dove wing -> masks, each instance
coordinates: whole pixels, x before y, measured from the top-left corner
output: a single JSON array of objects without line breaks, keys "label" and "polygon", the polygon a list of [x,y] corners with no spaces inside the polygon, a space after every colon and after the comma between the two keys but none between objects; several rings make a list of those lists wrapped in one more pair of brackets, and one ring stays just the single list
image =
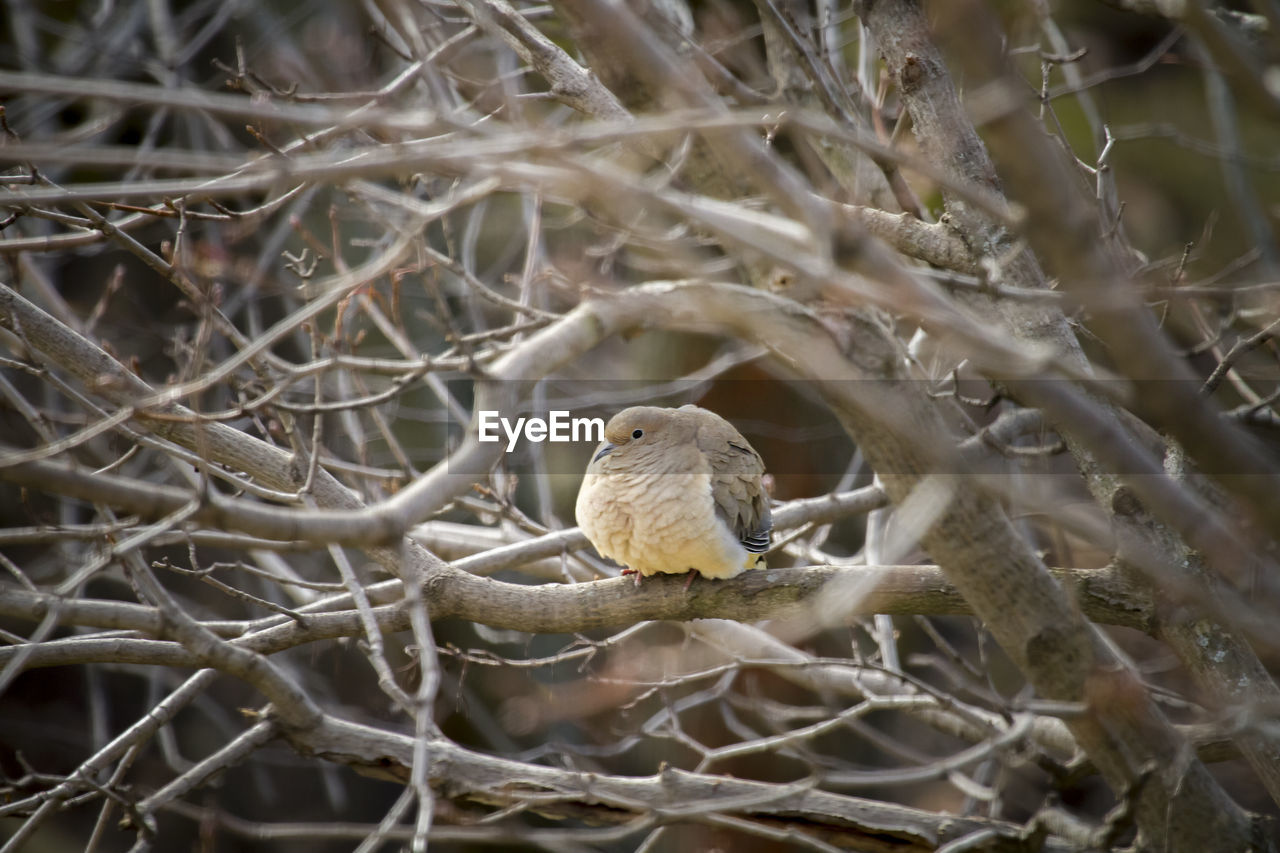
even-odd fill
[{"label": "dove wing", "polygon": [[700,430],[698,438],[699,449],[704,453],[710,465],[712,494],[717,514],[736,535],[748,552],[763,553],[769,548],[772,524],[768,498],[761,481],[765,469],[762,460],[746,440],[726,422],[721,423],[733,433],[729,435],[716,434],[723,430]]}]

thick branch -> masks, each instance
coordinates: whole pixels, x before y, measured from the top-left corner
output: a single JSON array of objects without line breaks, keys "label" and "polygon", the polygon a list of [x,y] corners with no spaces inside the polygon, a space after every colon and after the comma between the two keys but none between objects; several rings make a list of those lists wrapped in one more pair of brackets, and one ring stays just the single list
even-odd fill
[{"label": "thick branch", "polygon": [[[937,566],[845,567],[815,566],[750,572],[728,581],[697,581],[685,592],[683,576],[657,575],[636,589],[630,579],[617,578],[582,584],[520,585],[450,571],[428,580],[424,598],[434,619],[454,618],[521,632],[574,634],[597,629],[614,629],[653,620],[729,619],[748,623],[766,619],[810,617],[821,609],[824,620],[837,624],[871,613],[946,615],[972,615],[972,610]],[[17,654],[26,653],[25,668],[104,662],[191,666],[201,661],[175,644],[145,639],[75,637],[44,642],[32,649],[21,645],[0,648],[0,667]],[[164,623],[156,608],[122,602],[63,600],[52,594],[9,589],[0,592],[0,615],[38,621],[57,603],[60,624],[133,631],[159,637]],[[310,613],[304,610],[302,622],[274,617],[256,622],[207,622],[203,626],[256,652],[269,655],[310,642],[361,635],[362,630],[356,610]],[[1053,574],[1096,621],[1148,631],[1153,610],[1120,575],[1109,569],[1058,569]],[[410,616],[400,604],[382,604],[371,611],[383,632],[407,630]],[[860,592],[838,611],[833,611],[823,592],[832,581]],[[373,599],[399,602],[400,592],[398,588],[383,588]]]},{"label": "thick branch", "polygon": [[[970,77],[989,85],[974,87],[992,120],[987,134],[1006,177],[1031,214],[1026,226],[1033,245],[1059,270],[1084,303],[1098,314],[1121,369],[1129,371],[1149,417],[1152,394],[1181,425],[1185,405],[1192,410],[1188,416],[1228,445],[1236,439],[1201,399],[1174,401],[1164,389],[1181,385],[1180,394],[1195,396],[1194,383],[1143,381],[1185,374],[1185,367],[1172,358],[1115,255],[1107,250],[1098,219],[1059,150],[1025,107],[1027,87],[1007,66],[985,10],[973,4],[948,4],[936,31],[952,42]],[[1170,525],[1229,577],[1244,577],[1253,561],[1219,514],[1165,476],[1159,459],[1144,453],[1151,476],[1125,477],[1137,469],[1117,462],[1117,454],[1131,457],[1134,444],[1147,443],[1148,428],[1109,402],[1049,395],[1045,384],[1010,382],[1009,389],[1027,405],[1043,406],[1047,417],[1067,440],[1097,502],[1113,511],[1126,562],[1143,567],[1155,589],[1176,590],[1180,600],[1196,599],[1214,610],[1213,580],[1186,568],[1195,565]],[[924,14],[917,0],[878,0],[861,8],[911,115],[918,142],[931,158],[954,173],[1001,191],[995,167],[962,104],[948,69],[933,40]],[[1279,692],[1245,639],[1226,627],[1163,620],[1157,629],[1197,677],[1205,693],[1243,704],[1276,702]],[[1008,257],[1012,235],[979,210],[944,189],[949,211],[976,252],[1002,263],[1001,275],[1012,286],[1036,289],[1046,285],[1036,257],[1025,251]],[[1060,310],[1049,305],[1036,308],[1000,300],[988,306],[1018,338],[1051,342],[1069,362],[1084,366],[1084,357]],[[1280,802],[1280,744],[1244,734],[1240,746],[1272,794]],[[1157,523],[1134,499],[1134,493],[1166,523]],[[1262,488],[1265,477],[1243,478]],[[1073,235],[1063,240],[1064,222]],[[1232,675],[1221,665],[1228,659]],[[1277,505],[1268,498],[1268,512]]]},{"label": "thick branch", "polygon": [[[1007,839],[1018,839],[1021,827],[1000,822],[957,817],[817,790],[809,780],[787,784],[771,784],[668,769],[654,776],[629,777],[564,770],[479,754],[438,738],[429,744],[430,777],[447,795],[499,807],[534,804],[541,815],[615,824],[651,812],[664,822],[677,821],[709,812],[734,814],[759,819],[771,817],[802,818],[804,828],[794,830],[856,849],[877,850],[926,851],[985,829]],[[383,778],[405,780],[413,757],[413,739],[330,717],[320,727],[287,735],[296,749]],[[1042,850],[1063,851],[1073,849],[1056,839],[1048,839]]]}]

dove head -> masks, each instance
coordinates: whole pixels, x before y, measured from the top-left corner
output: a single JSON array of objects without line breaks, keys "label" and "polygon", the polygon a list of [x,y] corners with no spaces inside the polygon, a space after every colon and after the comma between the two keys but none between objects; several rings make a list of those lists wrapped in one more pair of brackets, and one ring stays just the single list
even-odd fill
[{"label": "dove head", "polygon": [[639,406],[626,409],[613,416],[605,427],[605,440],[596,450],[591,463],[593,469],[616,468],[640,459],[655,457],[669,452],[672,447],[692,446],[691,441],[696,431],[696,425],[684,410],[647,406]]}]

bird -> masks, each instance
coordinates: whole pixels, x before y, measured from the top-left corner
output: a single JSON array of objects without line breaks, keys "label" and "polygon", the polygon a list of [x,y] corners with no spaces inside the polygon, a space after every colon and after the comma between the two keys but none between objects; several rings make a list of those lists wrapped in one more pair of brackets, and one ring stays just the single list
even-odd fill
[{"label": "bird", "polygon": [[765,567],[765,554],[771,542],[772,521],[762,459],[736,428],[715,412],[690,404],[675,408],[635,406],[615,414],[605,426],[603,441],[596,447],[579,491],[574,512],[580,528],[599,553],[623,565],[623,574],[634,574],[637,587],[642,577],[660,573],[689,573],[686,591],[696,576],[729,579],[748,569]]}]

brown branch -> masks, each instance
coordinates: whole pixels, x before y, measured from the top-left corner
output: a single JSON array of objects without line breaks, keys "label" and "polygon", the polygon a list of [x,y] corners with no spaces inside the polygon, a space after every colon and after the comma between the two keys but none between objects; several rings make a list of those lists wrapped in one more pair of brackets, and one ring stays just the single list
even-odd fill
[{"label": "brown branch", "polygon": [[588,70],[580,65],[504,0],[461,0],[460,5],[481,28],[499,37],[526,62],[538,70],[551,84],[551,93],[559,101],[586,115],[600,119],[630,120],[630,114],[614,95]]},{"label": "brown branch", "polygon": [[[1280,692],[1245,639],[1229,627],[1234,621],[1230,606],[1218,606],[1213,579],[1196,570],[1197,563],[1171,526],[1227,577],[1246,577],[1261,550],[1250,553],[1236,530],[1217,511],[1178,483],[1171,489],[1159,459],[1141,453],[1147,476],[1116,476],[1141,470],[1116,458],[1134,459],[1134,446],[1155,444],[1148,428],[1111,403],[1052,393],[1051,384],[1009,382],[1007,387],[1027,405],[1044,406],[1048,419],[1066,440],[1099,505],[1112,511],[1125,563],[1143,569],[1156,590],[1179,589],[1179,599],[1205,602],[1219,625],[1194,627],[1183,619],[1161,621],[1158,631],[1200,681],[1203,693],[1243,705],[1280,703]],[[1077,299],[1098,309],[1117,364],[1134,377],[1140,404],[1158,396],[1157,407],[1180,423],[1184,411],[1229,445],[1235,439],[1200,399],[1179,402],[1163,397],[1166,387],[1176,387],[1178,397],[1195,396],[1195,386],[1155,329],[1115,256],[1098,236],[1098,220],[1075,175],[1027,109],[1025,84],[1007,67],[986,10],[973,3],[950,4],[937,29],[955,48],[969,79],[990,84],[976,87],[988,117],[987,136],[1008,179],[1030,213],[1025,226],[1032,243],[1063,275]],[[881,0],[862,9],[911,115],[918,142],[934,160],[973,182],[1000,190],[995,167],[964,108],[918,1]],[[1069,362],[1087,368],[1084,356],[1062,313],[1055,306],[1018,306],[999,299],[988,307],[1017,338],[1050,343]],[[949,210],[972,245],[997,261],[1008,252],[1012,236],[980,211],[944,191]],[[1245,734],[1239,744],[1275,799],[1280,803],[1280,741]],[[1001,265],[1004,282],[1023,288],[1044,288],[1045,280],[1036,257],[1021,251]],[[1258,493],[1267,477],[1233,478]],[[1152,424],[1168,429],[1158,410]],[[1213,662],[1204,657],[1209,646],[1216,650]],[[1173,383],[1148,380],[1183,376]],[[1267,512],[1278,506],[1267,496]],[[1138,409],[1150,418],[1151,406]]]},{"label": "brown branch", "polygon": [[[676,822],[712,812],[765,820],[771,818],[804,819],[793,831],[829,842],[864,850],[927,851],[980,830],[988,830],[1011,841],[1019,837],[1020,827],[1001,822],[941,815],[917,809],[816,790],[813,782],[772,784],[666,769],[654,776],[632,777],[564,770],[479,754],[442,739],[428,743],[431,779],[448,780],[448,792],[455,797],[496,807],[533,805],[538,813],[557,819],[571,818],[612,825],[652,813],[662,822]],[[286,735],[299,752],[350,766],[362,773],[403,781],[413,760],[413,739],[329,716],[320,727]],[[1043,850],[1066,852],[1071,846],[1051,837]]]},{"label": "brown branch", "polygon": [[[427,581],[423,596],[434,619],[453,618],[520,632],[575,634],[597,629],[614,629],[652,620],[686,621],[713,618],[750,622],[813,616],[832,582],[855,585],[862,594],[835,613],[824,607],[824,617],[842,622],[869,613],[947,615],[971,615],[972,610],[936,565],[903,566],[814,566],[763,570],[720,582],[696,582],[685,592],[683,577],[661,575],[648,580],[637,590],[629,579],[617,578],[581,584],[513,584],[451,571]],[[18,654],[26,654],[25,668],[108,662],[191,667],[200,659],[175,644],[131,637],[73,637],[37,645],[0,647],[0,667]],[[0,613],[10,618],[40,620],[57,604],[59,624],[139,632],[157,637],[164,633],[160,611],[144,605],[96,600],[61,600],[53,594],[6,589],[0,595]],[[272,654],[307,643],[362,635],[358,612],[352,609],[317,613],[327,602],[298,609],[301,619],[203,623],[204,628],[260,654]],[[1057,569],[1054,575],[1094,621],[1150,631],[1155,610],[1123,576],[1110,569]],[[398,603],[381,605],[370,612],[383,632],[406,630],[410,615]],[[399,601],[401,591],[391,586],[369,593],[374,601]]]}]

